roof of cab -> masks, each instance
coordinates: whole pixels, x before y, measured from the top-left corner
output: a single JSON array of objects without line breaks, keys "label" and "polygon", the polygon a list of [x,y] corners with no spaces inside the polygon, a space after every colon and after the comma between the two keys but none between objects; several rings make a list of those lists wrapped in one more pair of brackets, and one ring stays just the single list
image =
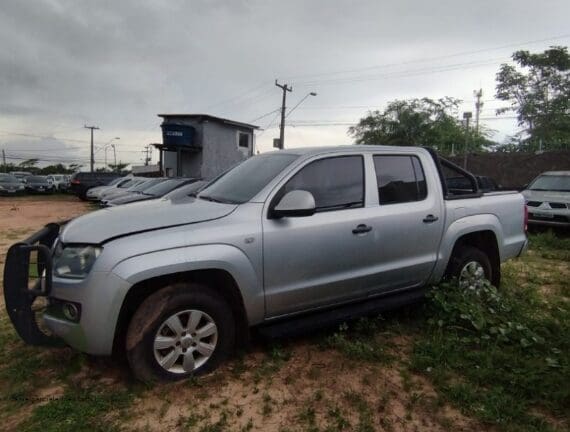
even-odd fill
[{"label": "roof of cab", "polygon": [[291,148],[283,150],[276,150],[269,153],[275,153],[277,152],[289,154],[304,155],[316,155],[325,153],[340,152],[362,152],[379,151],[408,152],[412,150],[425,150],[420,147],[404,146],[366,145],[345,145],[341,146],[306,147],[295,148]]}]

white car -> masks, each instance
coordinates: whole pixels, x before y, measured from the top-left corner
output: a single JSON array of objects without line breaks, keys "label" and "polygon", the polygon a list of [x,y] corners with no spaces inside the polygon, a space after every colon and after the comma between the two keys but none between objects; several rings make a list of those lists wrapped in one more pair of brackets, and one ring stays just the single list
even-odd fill
[{"label": "white car", "polygon": [[47,179],[54,189],[54,190],[61,191],[67,190],[69,186],[69,181],[68,176],[61,174],[53,174],[47,176]]}]

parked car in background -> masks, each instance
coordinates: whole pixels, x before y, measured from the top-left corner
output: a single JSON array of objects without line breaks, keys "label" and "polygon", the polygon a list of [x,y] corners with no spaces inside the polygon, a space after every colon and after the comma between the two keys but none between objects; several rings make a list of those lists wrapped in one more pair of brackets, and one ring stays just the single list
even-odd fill
[{"label": "parked car in background", "polygon": [[205,187],[210,182],[203,180],[199,180],[197,181],[186,185],[176,189],[162,197],[162,200],[167,200],[178,201],[187,198],[195,197],[199,191]]},{"label": "parked car in background", "polygon": [[24,178],[25,190],[29,193],[41,193],[45,194],[52,193],[54,189],[52,183],[51,185],[46,176],[37,176],[31,175],[33,176],[28,176]]},{"label": "parked car in background", "polygon": [[140,177],[131,177],[127,183],[122,184],[122,186],[118,188],[111,188],[100,193],[99,196],[99,201],[100,203],[104,201],[106,202],[111,200],[115,198],[126,194],[134,190],[134,188],[148,181],[150,178]]},{"label": "parked car in background", "polygon": [[[355,146],[282,150],[251,157],[208,184],[196,197],[180,201],[163,199],[116,207],[83,215],[61,227],[52,223],[26,241],[11,246],[6,257],[4,274],[27,275],[30,244],[42,242],[43,264],[54,271],[34,294],[48,297],[49,306],[43,315],[43,323],[71,347],[98,356],[124,351],[135,376],[144,381],[172,381],[213,370],[247,339],[250,327],[274,335],[302,328],[313,329],[361,315],[376,313],[422,299],[428,288],[446,278],[456,278],[461,289],[478,290],[489,282],[499,286],[502,261],[521,255],[527,246],[525,204],[520,192],[482,193],[474,176],[421,147]],[[19,335],[31,344],[45,340],[36,323],[26,277],[5,278],[4,290],[7,311]],[[454,177],[465,176],[471,188],[449,188],[442,166]]]},{"label": "parked car in background", "polygon": [[127,183],[133,179],[132,175],[127,177],[119,177],[113,180],[106,185],[93,187],[88,190],[86,194],[86,199],[90,201],[98,201],[102,193],[109,191],[115,188],[126,188]]},{"label": "parked car in background", "polygon": [[55,191],[59,191],[62,192],[67,190],[69,186],[68,176],[61,174],[50,174],[52,175],[47,175],[47,178],[49,182],[53,185]]},{"label": "parked car in background", "polygon": [[25,191],[25,187],[23,183],[16,177],[10,174],[0,173],[0,195],[15,195]]},{"label": "parked car in background", "polygon": [[22,181],[27,177],[32,175],[32,173],[31,172],[19,171],[13,171],[8,174],[10,174]]},{"label": "parked car in background", "polygon": [[167,178],[162,177],[158,178],[146,178],[141,182],[134,186],[129,188],[123,192],[118,192],[111,197],[107,196],[100,200],[100,205],[103,207],[107,207],[111,201],[121,198],[137,196],[143,192],[160,183],[164,182]]},{"label": "parked car in background", "polygon": [[186,185],[195,183],[199,179],[187,178],[169,178],[142,191],[132,193],[128,195],[116,198],[106,203],[110,207],[136,202],[144,201],[161,198],[165,195]]},{"label": "parked car in background", "polygon": [[86,194],[89,189],[96,186],[108,185],[113,180],[122,175],[112,172],[79,172],[72,175],[70,182],[70,190],[82,200],[87,200]]},{"label": "parked car in background", "polygon": [[549,171],[541,174],[528,185],[522,193],[525,198],[528,207],[529,217],[529,223],[537,225],[558,226],[563,226],[570,227],[570,171]]}]

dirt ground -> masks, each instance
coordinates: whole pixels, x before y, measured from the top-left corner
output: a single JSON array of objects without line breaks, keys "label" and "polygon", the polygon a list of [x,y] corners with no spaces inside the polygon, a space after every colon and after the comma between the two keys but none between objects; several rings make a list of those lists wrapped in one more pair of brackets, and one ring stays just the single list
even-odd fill
[{"label": "dirt ground", "polygon": [[38,230],[48,223],[61,221],[76,217],[91,210],[87,203],[80,201],[75,196],[61,195],[48,196],[50,197],[34,196],[12,197],[0,197],[0,259],[2,266],[0,273],[3,272],[4,257],[8,247],[16,241],[21,240]]}]

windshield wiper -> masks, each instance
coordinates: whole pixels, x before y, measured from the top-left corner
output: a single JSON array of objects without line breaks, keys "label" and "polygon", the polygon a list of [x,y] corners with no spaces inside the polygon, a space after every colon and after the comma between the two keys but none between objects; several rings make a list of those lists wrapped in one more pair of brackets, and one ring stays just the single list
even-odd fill
[{"label": "windshield wiper", "polygon": [[234,201],[221,199],[219,198],[215,198],[211,196],[203,195],[198,195],[197,194],[198,198],[206,200],[212,202],[227,204],[238,204]]}]

